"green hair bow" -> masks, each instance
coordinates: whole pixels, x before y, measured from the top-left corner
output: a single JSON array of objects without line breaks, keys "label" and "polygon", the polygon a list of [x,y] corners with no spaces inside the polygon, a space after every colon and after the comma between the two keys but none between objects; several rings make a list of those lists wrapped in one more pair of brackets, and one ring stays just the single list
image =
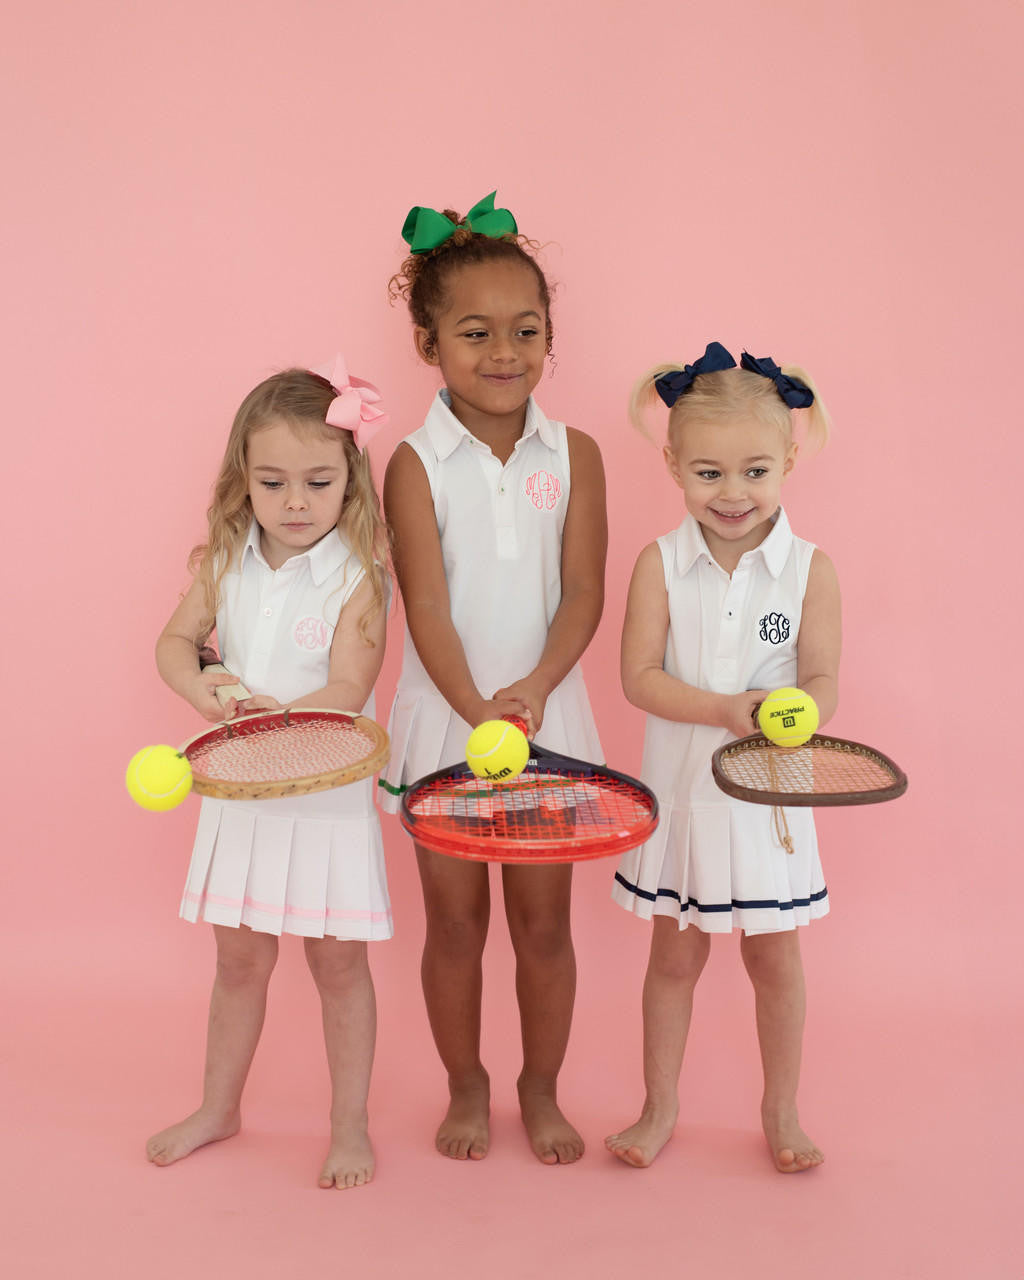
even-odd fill
[{"label": "green hair bow", "polygon": [[[457,228],[456,224],[443,214],[431,208],[418,206],[412,208],[406,218],[402,231],[403,238],[410,246],[412,254],[426,253],[438,247],[452,237]],[[495,238],[517,233],[517,224],[511,212],[506,209],[494,209],[494,202],[496,195],[496,190],[482,199],[468,211],[464,224],[474,232]]]}]

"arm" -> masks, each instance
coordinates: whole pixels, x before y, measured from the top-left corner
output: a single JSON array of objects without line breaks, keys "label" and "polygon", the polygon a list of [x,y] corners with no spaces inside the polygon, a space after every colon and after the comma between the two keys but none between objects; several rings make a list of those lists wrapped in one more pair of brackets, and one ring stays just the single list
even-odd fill
[{"label": "arm", "polygon": [[660,550],[654,542],[646,547],[638,559],[629,587],[621,650],[621,676],[624,694],[632,704],[663,719],[724,727],[740,738],[754,731],[753,708],[764,698],[766,690],[752,690],[733,695],[719,694],[692,686],[666,673],[663,666],[669,629],[669,607]]},{"label": "arm", "polygon": [[[372,582],[364,578],[341,610],[332,640],[327,685],[290,702],[291,707],[316,707],[359,712],[370,696],[383,663],[386,632],[386,612],[382,607],[369,617],[365,637],[361,628],[364,613],[373,600]],[[250,704],[257,699],[252,699],[242,705],[246,709],[258,709]]]},{"label": "arm", "polygon": [[541,728],[547,697],[576,664],[595,633],[603,611],[605,566],[608,542],[604,470],[597,444],[583,432],[568,428],[568,444],[572,482],[562,539],[561,558],[561,599],[549,629],[543,652],[535,668],[526,676],[496,693],[495,698],[518,698],[530,709],[533,733]]},{"label": "arm", "polygon": [[449,596],[434,508],[426,473],[414,450],[403,442],[395,452],[386,470],[383,496],[386,515],[394,535],[393,556],[409,629],[418,654],[435,685],[455,712],[471,725],[510,714],[524,716],[528,708],[520,698],[484,697],[474,683],[461,642],[451,618]]},{"label": "arm", "polygon": [[158,638],[156,649],[156,660],[160,675],[171,688],[193,706],[205,719],[215,722],[232,718],[239,706],[233,697],[223,708],[215,696],[217,685],[237,683],[237,676],[200,671],[199,651],[209,634],[200,634],[200,625],[205,609],[202,589],[198,581],[193,581]]},{"label": "arm", "polygon": [[818,707],[822,727],[834,716],[838,701],[838,672],[841,648],[841,605],[838,578],[831,560],[817,548],[813,554],[804,598],[801,622],[797,643],[798,673],[797,686],[814,699]]}]

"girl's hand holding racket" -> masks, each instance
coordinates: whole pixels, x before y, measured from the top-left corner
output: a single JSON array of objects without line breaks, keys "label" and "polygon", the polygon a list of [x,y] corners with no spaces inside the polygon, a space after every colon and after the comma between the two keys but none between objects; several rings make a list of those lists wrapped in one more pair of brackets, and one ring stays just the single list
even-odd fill
[{"label": "girl's hand holding racket", "polygon": [[532,737],[540,731],[543,721],[547,695],[539,690],[536,685],[528,679],[521,679],[506,687],[497,691],[494,695],[495,701],[506,700],[518,703],[523,710],[511,712],[525,722],[527,735]]},{"label": "girl's hand holding racket", "polygon": [[[341,786],[371,776],[386,765],[389,754],[389,737],[379,725],[365,717],[331,709],[285,708],[257,712],[225,721],[189,739],[179,750],[165,745],[143,748],[130,760],[125,783],[133,799],[144,808],[163,812],[180,804],[191,790],[220,799],[256,800],[301,795]],[[218,663],[204,669],[217,677],[213,693],[227,707],[256,698]],[[278,703],[273,699],[261,696],[258,701]]]},{"label": "girl's hand holding racket", "polygon": [[748,736],[757,724],[757,711],[762,702],[768,695],[767,690],[749,690],[733,695],[725,695],[726,709],[723,726],[737,738]]}]

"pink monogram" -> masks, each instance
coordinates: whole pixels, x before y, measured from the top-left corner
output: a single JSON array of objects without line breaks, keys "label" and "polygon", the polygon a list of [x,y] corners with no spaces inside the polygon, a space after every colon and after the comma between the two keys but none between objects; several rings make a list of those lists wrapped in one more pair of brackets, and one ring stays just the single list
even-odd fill
[{"label": "pink monogram", "polygon": [[323,619],[310,616],[300,620],[296,625],[294,632],[295,643],[301,648],[309,650],[323,649],[329,645],[331,638],[331,630]]},{"label": "pink monogram", "polygon": [[561,484],[559,478],[543,470],[539,470],[527,478],[525,485],[525,492],[537,509],[553,509],[557,504],[561,495]]}]

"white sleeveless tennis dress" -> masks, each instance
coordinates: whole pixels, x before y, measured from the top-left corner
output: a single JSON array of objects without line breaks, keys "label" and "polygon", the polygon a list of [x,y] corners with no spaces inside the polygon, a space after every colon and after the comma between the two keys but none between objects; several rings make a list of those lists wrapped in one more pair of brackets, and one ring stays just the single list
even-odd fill
[{"label": "white sleeveless tennis dress", "polygon": [[[524,431],[505,465],[452,414],[446,390],[440,391],[422,428],[406,439],[424,465],[434,503],[450,599],[451,615],[476,686],[486,698],[529,673],[541,657],[551,622],[561,600],[561,543],[571,484],[567,432],[563,423],[549,421],[530,398]],[[425,670],[406,627],[402,670],[390,718],[391,760],[381,780],[381,807],[396,813],[403,789],[425,775],[463,760],[471,726],[453,711]],[[600,762],[603,757],[581,669],[578,663],[548,697],[538,744],[579,759]]]},{"label": "white sleeveless tennis dress", "polygon": [[[373,781],[369,779],[331,790],[293,798],[252,801],[223,801],[204,797],[180,913],[184,919],[233,926],[246,925],[260,932],[357,940],[390,938],[392,926],[379,819],[373,803]],[[216,628],[222,661],[252,693],[269,695],[284,703],[326,685],[331,642],[340,612],[365,575],[359,560],[335,531],[272,571],[260,550],[258,525],[254,520],[238,566],[224,576]],[[374,715],[372,694],[364,713]]]},{"label": "white sleeveless tennis dress", "polygon": [[[659,797],[659,829],[643,847],[623,855],[613,886],[613,900],[645,919],[655,914],[677,917],[681,929],[692,923],[705,932],[727,932],[737,927],[751,934],[792,929],[828,913],[829,907],[811,808],[788,808],[784,810],[795,852],[788,855],[773,831],[771,808],[731,799],[718,789],[710,772],[713,751],[733,737],[727,730],[712,726],[673,722],[648,714],[641,776]],[[731,578],[709,554],[699,523],[690,515],[677,530],[658,539],[671,615],[663,670],[695,687],[726,694],[794,685],[797,677],[797,644],[804,596],[814,545],[795,537],[781,508],[765,541],[742,557]]]}]

